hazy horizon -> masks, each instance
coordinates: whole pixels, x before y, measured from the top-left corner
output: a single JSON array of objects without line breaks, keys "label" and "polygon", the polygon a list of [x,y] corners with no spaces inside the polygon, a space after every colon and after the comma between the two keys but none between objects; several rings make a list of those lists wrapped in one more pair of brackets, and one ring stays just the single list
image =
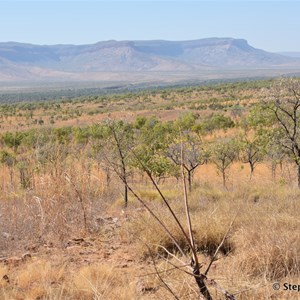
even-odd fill
[{"label": "hazy horizon", "polygon": [[300,26],[300,20],[297,15],[300,10],[300,2],[296,1],[206,1],[79,1],[28,1],[0,1],[1,16],[0,25],[4,30],[0,34],[0,42],[14,41],[15,42],[45,45],[70,44],[78,45],[85,44],[92,44],[100,41],[113,40],[167,40],[171,41],[188,40],[194,40],[212,37],[229,37],[246,39],[253,47],[272,52],[300,52],[300,41],[297,37]]}]

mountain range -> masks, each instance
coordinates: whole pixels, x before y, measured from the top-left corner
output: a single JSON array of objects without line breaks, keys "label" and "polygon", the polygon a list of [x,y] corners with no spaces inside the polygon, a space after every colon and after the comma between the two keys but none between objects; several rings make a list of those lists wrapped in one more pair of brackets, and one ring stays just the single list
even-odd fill
[{"label": "mountain range", "polygon": [[162,40],[144,41],[106,41],[88,45],[37,45],[12,42],[0,43],[0,81],[61,80],[120,80],[126,78],[127,74],[135,74],[136,78],[143,78],[142,74],[153,74],[153,78],[158,74],[174,74],[203,73],[215,72],[220,70],[228,72],[236,70],[256,70],[263,69],[272,70],[279,69],[300,70],[300,58],[273,53],[251,47],[245,39],[221,38],[207,38],[190,41],[166,41]]}]

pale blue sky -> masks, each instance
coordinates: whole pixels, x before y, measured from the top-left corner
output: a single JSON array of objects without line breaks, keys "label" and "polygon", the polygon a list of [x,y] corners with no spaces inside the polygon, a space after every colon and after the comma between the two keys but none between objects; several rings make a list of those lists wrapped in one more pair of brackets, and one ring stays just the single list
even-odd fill
[{"label": "pale blue sky", "polygon": [[250,45],[269,51],[300,51],[300,1],[247,1],[243,0],[229,1],[224,0],[214,1],[144,1],[98,1],[94,0],[86,1],[40,1],[8,1],[0,0],[0,42],[13,41],[41,44],[84,44],[113,39],[118,40],[144,40],[149,39],[186,40],[210,37],[230,37],[247,39]]}]

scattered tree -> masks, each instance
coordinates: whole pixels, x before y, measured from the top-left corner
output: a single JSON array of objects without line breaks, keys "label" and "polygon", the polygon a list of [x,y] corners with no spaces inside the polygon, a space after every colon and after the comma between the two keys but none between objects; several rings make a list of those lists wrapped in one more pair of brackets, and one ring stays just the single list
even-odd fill
[{"label": "scattered tree", "polygon": [[176,142],[170,145],[167,155],[177,166],[182,166],[187,173],[187,179],[189,191],[193,190],[192,189],[194,171],[201,165],[202,165],[208,161],[208,151],[205,149],[204,144],[199,138],[189,131],[186,131],[181,134],[181,141]]},{"label": "scattered tree", "polygon": [[232,138],[222,138],[224,139],[219,139],[219,140],[212,144],[212,160],[213,162],[216,166],[218,171],[221,172],[222,176],[223,186],[226,187],[227,171],[230,166],[234,161],[237,158],[239,149],[238,144],[236,140]]},{"label": "scattered tree", "polygon": [[132,154],[133,142],[133,133],[132,126],[122,121],[115,121],[109,120],[105,123],[106,131],[106,137],[103,142],[104,143],[103,154],[105,159],[108,164],[113,170],[121,179],[124,184],[124,204],[126,208],[128,204],[128,179],[130,175],[130,159]]},{"label": "scattered tree", "polygon": [[263,137],[256,134],[252,137],[247,136],[246,133],[241,137],[240,138],[240,158],[243,163],[245,163],[249,164],[250,168],[250,178],[251,180],[254,170],[258,163],[262,162],[265,156],[266,152],[266,142],[263,138]]},{"label": "scattered tree", "polygon": [[300,118],[300,80],[292,78],[278,80],[271,89],[267,91],[267,96],[263,99],[264,108],[270,110],[273,114],[276,120],[276,122],[282,133],[282,138],[278,141],[282,147],[288,151],[297,167],[298,186],[300,189],[300,123],[299,125]]}]

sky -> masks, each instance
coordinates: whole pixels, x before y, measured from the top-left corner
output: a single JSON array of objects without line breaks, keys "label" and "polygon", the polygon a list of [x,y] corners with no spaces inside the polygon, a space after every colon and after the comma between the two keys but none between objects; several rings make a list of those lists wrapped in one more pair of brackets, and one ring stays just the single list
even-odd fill
[{"label": "sky", "polygon": [[59,44],[89,44],[107,40],[147,40],[152,39],[175,40],[190,40],[211,37],[229,37],[246,39],[251,46],[273,52],[286,51],[300,52],[300,0],[280,1],[273,0],[259,1],[247,1],[243,0],[229,1],[225,0],[213,1],[161,1],[157,0],[151,1],[101,1],[97,0],[79,1],[70,0],[64,1],[46,1],[42,0],[28,1],[0,0],[0,42],[12,41],[46,45]]}]

